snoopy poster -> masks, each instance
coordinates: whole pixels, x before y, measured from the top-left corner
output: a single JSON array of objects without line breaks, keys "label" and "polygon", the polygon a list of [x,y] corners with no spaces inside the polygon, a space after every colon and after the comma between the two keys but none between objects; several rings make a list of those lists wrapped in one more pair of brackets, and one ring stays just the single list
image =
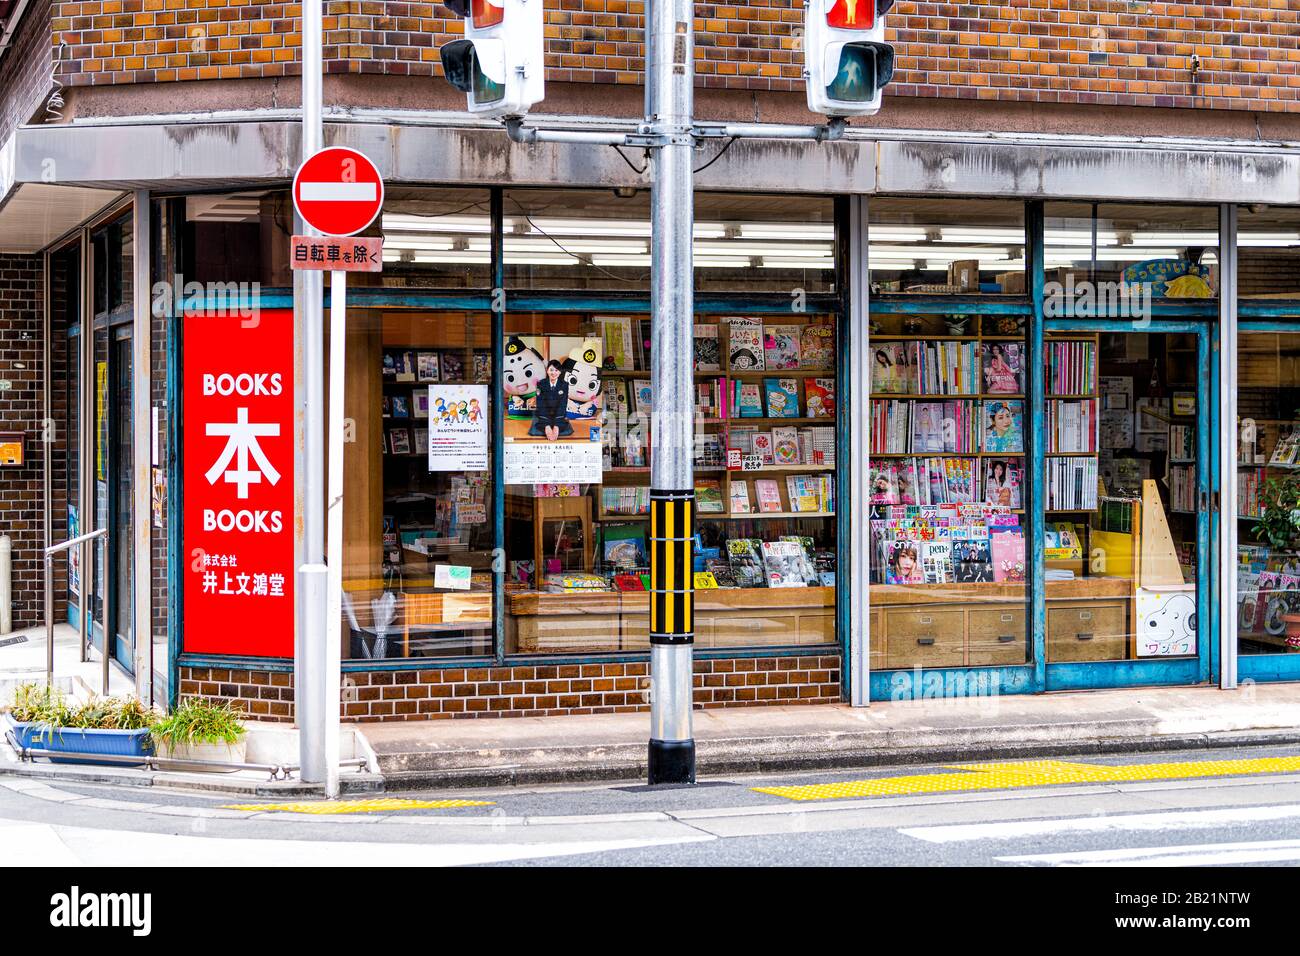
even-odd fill
[{"label": "snoopy poster", "polygon": [[472,472],[488,470],[488,423],[489,407],[488,386],[469,384],[429,384],[428,389],[428,471]]},{"label": "snoopy poster", "polygon": [[1136,608],[1136,653],[1138,657],[1184,656],[1196,654],[1196,609],[1195,592],[1187,590],[1155,590],[1140,588],[1137,595]]}]

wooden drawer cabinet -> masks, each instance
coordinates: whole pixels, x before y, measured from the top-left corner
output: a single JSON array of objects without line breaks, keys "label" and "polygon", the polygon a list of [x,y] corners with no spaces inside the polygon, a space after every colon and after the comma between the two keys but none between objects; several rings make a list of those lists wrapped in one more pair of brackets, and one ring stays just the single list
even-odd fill
[{"label": "wooden drawer cabinet", "polygon": [[1128,629],[1125,602],[1081,602],[1068,604],[1049,604],[1047,611],[1047,658],[1049,662],[1121,660],[1128,657]]},{"label": "wooden drawer cabinet", "polygon": [[949,608],[916,608],[918,609],[885,611],[886,645],[885,669],[909,669],[915,667],[950,667],[963,666],[965,655],[965,610]]},{"label": "wooden drawer cabinet", "polygon": [[968,635],[968,664],[972,666],[991,666],[1024,664],[1027,660],[1026,614],[1023,608],[1006,607],[997,609],[981,609],[967,611]]},{"label": "wooden drawer cabinet", "polygon": [[869,668],[872,672],[883,669],[885,661],[885,655],[884,651],[886,640],[886,636],[883,629],[881,612],[877,610],[870,610],[869,615]]}]

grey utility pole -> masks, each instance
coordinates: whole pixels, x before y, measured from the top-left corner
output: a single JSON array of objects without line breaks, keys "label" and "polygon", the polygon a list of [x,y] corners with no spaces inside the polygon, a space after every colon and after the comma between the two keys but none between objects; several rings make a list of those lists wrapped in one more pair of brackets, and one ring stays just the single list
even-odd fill
[{"label": "grey utility pole", "polygon": [[[297,317],[300,324],[302,382],[298,400],[302,403],[303,521],[304,535],[302,564],[299,570],[300,593],[295,675],[295,711],[299,732],[302,781],[336,787],[336,773],[330,773],[338,754],[326,753],[326,723],[330,716],[337,722],[338,699],[326,700],[325,690],[330,684],[326,670],[327,570],[325,564],[325,435],[323,273],[312,269],[294,273],[299,286]],[[319,152],[323,145],[322,90],[323,77],[322,24],[322,0],[302,0],[302,162]]]},{"label": "grey utility pole", "polygon": [[649,0],[647,25],[646,116],[642,134],[649,139],[652,174],[652,407],[651,540],[651,735],[648,758],[649,784],[693,783],[695,779],[695,747],[692,730],[693,636],[692,542],[694,531],[693,425],[694,389],[693,362],[693,6],[691,0]]}]

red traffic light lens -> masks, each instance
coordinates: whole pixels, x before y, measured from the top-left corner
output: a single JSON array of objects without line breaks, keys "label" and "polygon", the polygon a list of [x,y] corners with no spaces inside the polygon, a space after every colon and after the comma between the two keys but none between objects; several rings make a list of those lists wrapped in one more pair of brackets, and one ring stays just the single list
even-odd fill
[{"label": "red traffic light lens", "polygon": [[504,18],[504,6],[497,5],[487,0],[472,0],[472,18],[473,26],[477,29],[482,29],[501,24]]},{"label": "red traffic light lens", "polygon": [[833,7],[826,14],[828,27],[840,29],[870,30],[874,24],[875,5],[874,0],[835,0]]}]

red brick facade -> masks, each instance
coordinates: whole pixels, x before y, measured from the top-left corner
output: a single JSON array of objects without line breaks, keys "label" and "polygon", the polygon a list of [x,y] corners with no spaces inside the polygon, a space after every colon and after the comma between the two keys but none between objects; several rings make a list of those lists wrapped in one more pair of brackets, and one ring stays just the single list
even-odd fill
[{"label": "red brick facade", "polygon": [[[412,720],[484,717],[520,717],[648,711],[649,664],[643,663],[566,664],[344,673],[341,695],[345,721]],[[823,704],[841,702],[839,655],[695,661],[695,706],[704,708],[772,704]],[[254,718],[286,721],[293,718],[292,673],[215,668],[181,667],[180,696],[222,697],[238,701]]]},{"label": "red brick facade", "polygon": [[[44,409],[40,384],[44,378],[42,363],[41,259],[33,256],[0,256],[0,383],[0,431],[22,432],[25,462],[21,467],[0,467],[0,534],[9,535],[12,551],[12,615],[15,630],[37,625],[44,621],[42,549],[44,545],[43,488]],[[54,440],[52,473],[56,498],[61,498],[66,440],[58,428],[48,433]],[[66,382],[60,350],[56,350],[54,374]],[[54,533],[61,536],[62,521],[66,521],[61,509],[56,509]],[[62,395],[57,393],[54,421],[62,423]],[[61,596],[65,585],[61,573],[56,575],[56,594]],[[66,607],[66,601],[55,606]]]},{"label": "red brick facade", "polygon": [[[1022,0],[943,3],[903,0],[889,13],[889,38],[899,54],[893,96],[1285,111],[1300,109],[1300,6],[1292,0],[1238,0],[1209,3],[1162,3],[1143,0]],[[71,48],[60,69],[65,83],[73,86],[286,76],[299,72],[300,33],[298,4],[175,0],[82,0],[54,3],[53,29]],[[755,91],[800,91],[802,0],[751,0],[745,3],[696,3],[698,84]],[[462,28],[439,3],[326,0],[325,69],[332,73],[439,75],[437,48]],[[559,82],[641,84],[643,3],[632,0],[546,0],[548,80]]]}]

